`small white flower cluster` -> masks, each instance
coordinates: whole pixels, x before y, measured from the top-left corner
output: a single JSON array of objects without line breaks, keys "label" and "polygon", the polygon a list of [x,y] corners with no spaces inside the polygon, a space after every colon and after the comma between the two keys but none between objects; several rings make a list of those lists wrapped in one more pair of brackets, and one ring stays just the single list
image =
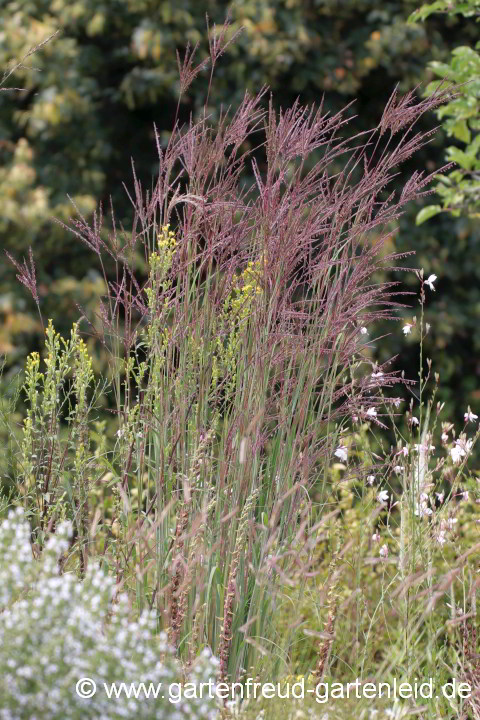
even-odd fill
[{"label": "small white flower cluster", "polygon": [[419,496],[419,500],[416,504],[415,511],[415,515],[421,517],[428,517],[432,515],[433,511],[429,504],[429,496],[426,492],[421,492]]},{"label": "small white flower cluster", "polygon": [[[103,690],[103,683],[141,683],[166,686],[181,679],[181,671],[167,642],[165,634],[156,635],[156,614],[148,611],[132,621],[127,595],[120,595],[112,606],[115,582],[97,567],[90,567],[83,583],[70,573],[59,574],[58,559],[67,549],[72,530],[70,523],[60,524],[37,562],[32,557],[29,526],[20,510],[11,512],[0,528],[0,720],[87,720],[131,718],[154,720],[209,720],[217,715],[215,701],[208,698],[190,699],[173,704],[165,697],[109,697]],[[191,681],[197,683],[213,680],[218,672],[218,661],[206,651],[193,666]],[[82,678],[91,678],[99,688],[93,697],[81,698],[76,692],[76,683]]]},{"label": "small white flower cluster", "polygon": [[[412,407],[405,415],[412,434],[419,432],[422,442],[406,444],[400,442],[392,457],[393,461],[390,467],[397,476],[403,475],[407,482],[412,471],[415,479],[415,483],[417,487],[414,499],[414,513],[421,521],[429,523],[433,540],[441,546],[447,542],[449,533],[453,531],[456,519],[451,518],[447,521],[437,513],[435,497],[442,506],[445,499],[445,491],[440,491],[430,495],[428,491],[434,486],[432,473],[428,471],[428,464],[437,447],[432,444],[432,432],[420,432],[420,420],[412,414]],[[473,438],[468,438],[465,430],[467,425],[478,421],[478,416],[468,407],[464,415],[465,426],[459,437],[455,439],[454,424],[442,421],[441,446],[446,453],[451,465],[458,465],[467,460],[473,449],[474,444],[480,434],[479,429]],[[375,489],[377,503],[390,511],[398,504],[387,489]],[[348,463],[350,449],[345,442],[340,442],[333,453],[342,463]],[[378,414],[376,406],[372,406],[362,412],[365,419],[376,419]],[[456,493],[454,497],[465,502],[470,502],[469,490],[465,489]],[[389,548],[386,543],[376,550],[381,558],[388,558]],[[375,474],[366,474],[365,485],[373,489],[376,479]],[[381,536],[376,530],[371,539],[374,544],[381,543]],[[443,458],[437,462],[437,469],[441,468],[447,459]],[[376,368],[372,378],[384,374]],[[437,403],[437,415],[443,408],[443,404]],[[425,283],[429,284],[436,279],[431,276]],[[354,416],[352,421],[357,422],[359,416]]]},{"label": "small white flower cluster", "polygon": [[447,519],[442,519],[436,536],[436,540],[442,547],[447,541],[447,533],[453,531],[454,527],[457,522],[457,518],[449,518]]},{"label": "small white flower cluster", "polygon": [[455,440],[454,444],[450,450],[451,457],[454,464],[460,464],[463,460],[470,452],[473,446],[473,439],[467,439],[464,435],[460,435],[459,439]]}]

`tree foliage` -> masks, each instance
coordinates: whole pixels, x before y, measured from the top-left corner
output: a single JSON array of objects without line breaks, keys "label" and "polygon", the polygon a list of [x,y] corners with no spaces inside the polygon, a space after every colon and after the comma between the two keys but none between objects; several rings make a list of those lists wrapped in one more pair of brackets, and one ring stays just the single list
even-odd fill
[{"label": "tree foliage", "polygon": [[[425,94],[433,93],[446,79],[458,87],[458,96],[436,112],[437,116],[443,123],[443,127],[448,137],[458,141],[462,146],[452,145],[447,148],[446,155],[447,161],[454,163],[454,168],[448,175],[439,176],[436,191],[443,203],[424,207],[417,217],[417,225],[422,223],[441,212],[447,211],[457,218],[463,213],[477,218],[480,210],[480,53],[480,42],[476,42],[475,48],[464,45],[454,49],[449,63],[434,61],[429,63],[430,70],[440,79],[429,83]],[[433,13],[440,12],[451,16],[461,15],[467,18],[475,18],[477,22],[480,17],[480,1],[470,0],[466,2],[436,2],[423,6],[409,17],[412,22],[423,20]]]}]

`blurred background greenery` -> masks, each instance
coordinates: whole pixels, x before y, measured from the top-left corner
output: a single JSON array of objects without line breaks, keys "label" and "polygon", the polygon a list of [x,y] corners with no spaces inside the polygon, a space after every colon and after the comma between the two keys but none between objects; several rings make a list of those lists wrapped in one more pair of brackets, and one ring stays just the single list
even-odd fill
[{"label": "blurred background greenery", "polygon": [[[246,89],[256,94],[265,83],[272,88],[274,106],[290,106],[298,96],[303,104],[319,103],[325,92],[325,109],[334,112],[355,98],[349,133],[376,126],[385,104],[397,83],[402,94],[422,83],[419,95],[436,76],[428,62],[449,63],[452,50],[459,46],[475,47],[479,30],[474,18],[456,14],[431,14],[422,23],[407,23],[409,16],[421,3],[417,0],[244,0],[235,3],[207,0],[5,0],[0,21],[0,70],[6,70],[52,33],[61,30],[56,37],[28,59],[4,85],[19,90],[0,91],[0,245],[20,261],[32,246],[36,262],[41,311],[65,336],[78,316],[78,305],[93,314],[105,289],[93,253],[51,218],[67,221],[76,211],[66,194],[88,219],[100,201],[107,210],[112,199],[118,221],[129,227],[133,210],[122,183],[132,188],[131,158],[144,187],[150,187],[158,165],[153,123],[165,142],[175,116],[179,93],[176,48],[182,55],[187,42],[200,43],[199,58],[208,54],[205,14],[221,26],[230,7],[233,32],[243,25],[244,31],[219,62],[207,106],[214,119],[222,106],[236,108]],[[429,293],[426,321],[432,326],[424,346],[424,357],[431,357],[441,377],[440,399],[446,401],[445,418],[462,422],[468,404],[476,411],[480,405],[480,334],[477,327],[480,316],[480,258],[478,222],[464,213],[441,213],[419,226],[415,221],[421,205],[411,206],[392,235],[390,250],[417,252],[403,263],[437,275],[436,294]],[[17,375],[28,352],[42,348],[42,331],[33,301],[15,278],[15,270],[4,256],[0,264],[0,354],[5,356],[4,379]],[[374,345],[378,361],[400,354],[395,366],[414,379],[418,373],[418,340],[403,337],[400,325],[391,323],[377,332],[391,334]],[[462,144],[440,130],[422,152],[413,158],[407,172],[419,170],[430,172],[444,165],[446,145]],[[180,109],[181,122],[200,114],[207,96],[209,70],[200,75],[183,98]],[[400,273],[394,279],[402,281],[406,290],[419,290],[415,275]],[[434,114],[423,118],[419,129],[426,130],[440,124]],[[404,312],[407,319],[420,312],[415,298],[413,308]],[[102,354],[96,353],[97,370],[103,368]]]}]

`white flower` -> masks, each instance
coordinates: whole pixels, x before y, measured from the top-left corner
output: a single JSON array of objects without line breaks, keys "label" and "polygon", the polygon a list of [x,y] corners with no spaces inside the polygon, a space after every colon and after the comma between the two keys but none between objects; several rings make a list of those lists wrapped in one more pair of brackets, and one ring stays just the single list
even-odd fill
[{"label": "white flower", "polygon": [[368,330],[367,329],[365,326],[362,326],[360,329],[360,333],[363,335],[368,334]]},{"label": "white flower", "polygon": [[377,499],[379,503],[384,503],[388,502],[388,495],[389,497],[388,491],[384,490],[383,490],[377,495]]},{"label": "white flower", "polygon": [[388,558],[388,547],[385,543],[380,549],[379,553],[381,557]]},{"label": "white flower", "polygon": [[417,516],[424,517],[425,515],[429,516],[433,514],[432,509],[428,505],[428,495],[425,493],[421,493],[420,498],[420,502],[416,503],[415,514]]},{"label": "white flower", "polygon": [[378,378],[383,376],[385,374],[381,371],[377,371],[377,372],[372,373],[371,377],[374,378]]},{"label": "white flower", "polygon": [[372,536],[372,542],[378,542],[380,539],[380,534],[377,532],[375,532]]},{"label": "white flower", "polygon": [[393,467],[395,473],[398,474],[402,473],[403,469],[403,466],[399,465],[397,465]]},{"label": "white flower", "polygon": [[340,445],[337,449],[334,454],[337,457],[343,462],[346,462],[348,457],[348,450],[346,446]]},{"label": "white flower", "polygon": [[401,448],[396,454],[397,455],[401,455],[402,453],[404,457],[407,457],[409,453],[409,448],[407,444],[406,446]]},{"label": "white flower", "polygon": [[451,457],[454,463],[454,464],[458,464],[465,455],[465,451],[457,441],[456,443],[450,450]]},{"label": "white flower", "polygon": [[435,274],[431,274],[427,279],[425,282],[425,284],[429,286],[430,290],[435,291],[433,284],[436,281],[437,277]]},{"label": "white flower", "polygon": [[468,501],[469,497],[469,493],[468,490],[465,491],[461,493],[462,496],[464,501]]},{"label": "white flower", "polygon": [[372,407],[368,409],[366,415],[372,417],[377,417],[377,411],[375,407]]},{"label": "white flower", "polygon": [[448,434],[447,433],[443,433],[441,437],[441,439],[443,443],[447,443],[449,438]]},{"label": "white flower", "polygon": [[455,447],[450,451],[453,459],[455,461],[454,454],[460,457],[464,457],[469,454],[473,446],[473,439],[466,439],[465,435],[461,435],[459,439],[455,441]]},{"label": "white flower", "polygon": [[445,530],[440,530],[436,538],[438,543],[442,546],[445,544],[446,540],[445,534]]},{"label": "white flower", "polygon": [[403,328],[403,332],[406,336],[407,335],[411,333],[412,324],[410,323],[406,323]]},{"label": "white flower", "polygon": [[435,494],[437,498],[440,503],[443,503],[444,499],[444,492],[436,492]]},{"label": "white flower", "polygon": [[367,483],[372,486],[375,480],[375,476],[373,475],[369,475],[367,478]]},{"label": "white flower", "polygon": [[448,526],[450,530],[453,530],[454,526],[458,521],[456,518],[449,518],[447,521]]},{"label": "white flower", "polygon": [[428,334],[430,330],[431,325],[428,323],[426,323],[426,333]]},{"label": "white flower", "polygon": [[411,424],[416,426],[419,425],[419,420],[415,417],[412,416],[410,420]]},{"label": "white flower", "polygon": [[402,401],[402,399],[400,398],[395,398],[393,399],[393,403],[397,409],[400,405]]},{"label": "white flower", "polygon": [[468,410],[464,415],[464,419],[466,423],[472,421],[472,422],[478,419],[478,415],[474,414],[471,410],[469,405]]}]

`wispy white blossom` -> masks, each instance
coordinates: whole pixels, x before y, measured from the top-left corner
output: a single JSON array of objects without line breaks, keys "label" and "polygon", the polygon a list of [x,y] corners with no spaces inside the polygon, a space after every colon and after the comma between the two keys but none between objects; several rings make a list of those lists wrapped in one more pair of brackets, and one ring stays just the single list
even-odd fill
[{"label": "wispy white blossom", "polygon": [[425,284],[429,286],[430,290],[435,291],[433,284],[436,281],[437,277],[435,274],[431,274],[425,281]]},{"label": "wispy white blossom", "polygon": [[419,499],[419,500],[416,504],[415,515],[420,517],[431,516],[433,512],[428,503],[429,501],[428,495],[425,493],[421,493]]},{"label": "wispy white blossom", "polygon": [[348,458],[348,449],[346,446],[340,445],[336,450],[334,454],[336,456],[335,457],[339,458],[342,462],[346,462]]},{"label": "wispy white blossom", "polygon": [[473,422],[478,419],[478,415],[474,414],[471,410],[470,406],[468,406],[468,410],[464,415],[464,419],[466,423],[469,422]]},{"label": "wispy white blossom", "polygon": [[379,503],[384,503],[388,502],[388,500],[389,494],[387,490],[381,490],[377,496],[377,499]]},{"label": "wispy white blossom", "polygon": [[465,455],[465,451],[457,444],[455,444],[450,450],[450,454],[454,464],[459,464],[463,456]]},{"label": "wispy white blossom", "polygon": [[450,454],[454,463],[455,464],[459,464],[462,460],[462,458],[466,457],[469,453],[473,445],[473,439],[467,439],[462,435],[457,441],[456,439],[454,446],[450,450]]}]

